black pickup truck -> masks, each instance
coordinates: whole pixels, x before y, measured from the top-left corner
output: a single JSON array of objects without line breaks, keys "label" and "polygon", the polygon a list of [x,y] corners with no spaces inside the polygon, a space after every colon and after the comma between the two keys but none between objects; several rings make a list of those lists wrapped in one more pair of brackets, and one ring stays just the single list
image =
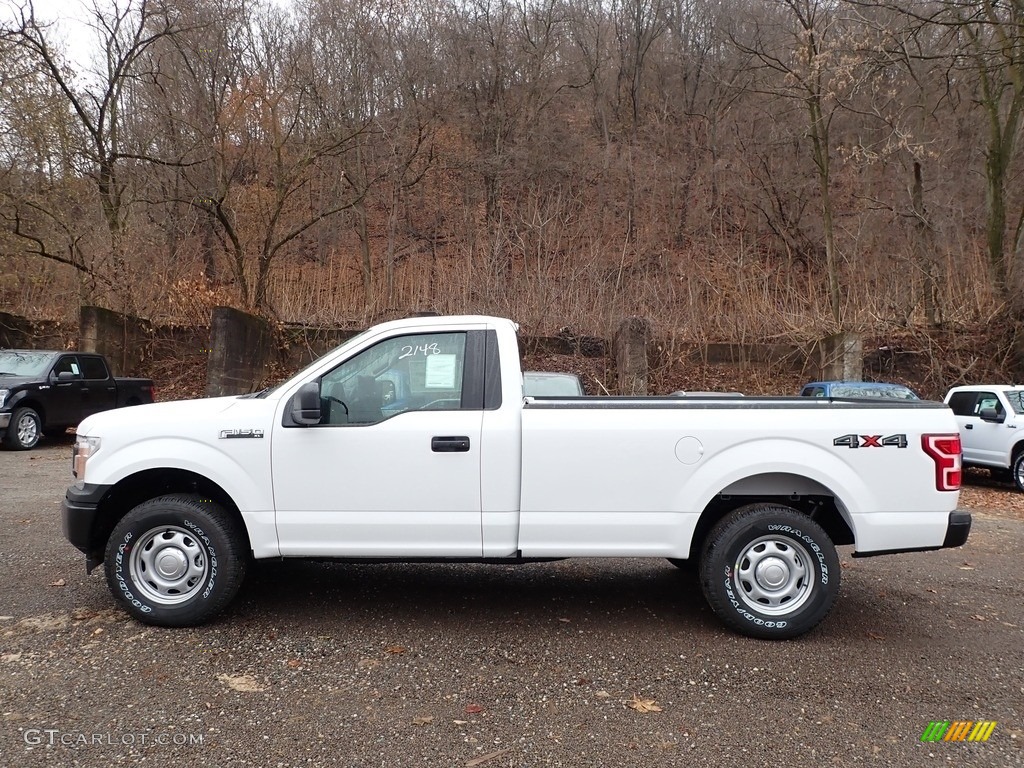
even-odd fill
[{"label": "black pickup truck", "polygon": [[114,408],[154,402],[154,383],[147,379],[113,377],[105,359],[101,355],[75,352],[0,349],[0,442],[7,448],[25,450],[33,448],[42,435],[59,435],[93,413]]}]

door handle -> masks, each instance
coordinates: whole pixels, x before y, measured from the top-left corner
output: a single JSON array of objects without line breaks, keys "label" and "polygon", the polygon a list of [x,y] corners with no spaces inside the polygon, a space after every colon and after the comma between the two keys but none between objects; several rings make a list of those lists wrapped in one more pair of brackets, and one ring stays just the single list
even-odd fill
[{"label": "door handle", "polygon": [[965,424],[965,428],[968,429],[973,429],[973,425],[971,424]]},{"label": "door handle", "polygon": [[467,436],[436,436],[431,438],[431,450],[435,452],[468,452],[470,449],[470,438]]}]

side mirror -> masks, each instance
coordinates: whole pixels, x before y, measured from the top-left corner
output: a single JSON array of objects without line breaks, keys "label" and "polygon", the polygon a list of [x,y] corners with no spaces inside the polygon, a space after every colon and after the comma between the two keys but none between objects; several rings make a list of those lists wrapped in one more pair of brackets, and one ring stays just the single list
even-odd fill
[{"label": "side mirror", "polygon": [[297,424],[305,426],[319,424],[322,417],[321,410],[320,389],[318,381],[313,381],[302,385],[292,400],[291,413],[293,421]]},{"label": "side mirror", "polygon": [[76,380],[75,374],[69,371],[62,371],[57,373],[55,378],[58,383],[63,382],[68,382]]},{"label": "side mirror", "polygon": [[982,408],[979,414],[980,418],[984,421],[990,422],[1001,423],[1005,420],[1005,414],[999,415],[996,408]]}]

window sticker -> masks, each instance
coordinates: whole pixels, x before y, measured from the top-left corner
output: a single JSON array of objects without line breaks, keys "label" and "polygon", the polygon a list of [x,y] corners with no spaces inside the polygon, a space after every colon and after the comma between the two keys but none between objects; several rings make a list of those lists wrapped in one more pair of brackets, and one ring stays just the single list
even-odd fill
[{"label": "window sticker", "polygon": [[457,354],[435,354],[426,358],[426,366],[424,386],[429,389],[444,389],[451,390],[455,388]]},{"label": "window sticker", "polygon": [[72,373],[77,376],[80,375],[80,369],[77,362],[72,362],[70,365]]}]

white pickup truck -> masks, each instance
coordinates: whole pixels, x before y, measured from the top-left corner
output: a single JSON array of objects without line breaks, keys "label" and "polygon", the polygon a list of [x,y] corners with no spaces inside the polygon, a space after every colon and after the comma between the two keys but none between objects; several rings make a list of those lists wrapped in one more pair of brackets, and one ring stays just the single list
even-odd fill
[{"label": "white pickup truck", "polygon": [[854,557],[961,546],[968,537],[971,515],[956,511],[961,471],[960,438],[949,408],[926,401],[845,401],[807,398],[627,397],[524,398],[516,325],[499,317],[463,316],[406,319],[376,326],[345,343],[273,389],[250,395],[149,405],[90,416],[79,426],[73,460],[76,482],[68,489],[62,511],[65,536],[87,556],[87,571],[103,562],[110,590],[128,612],[143,622],[165,626],[195,625],[209,619],[233,599],[251,559],[306,557],[348,560],[427,560],[514,563],[573,557],[648,557],[696,568],[708,603],[722,622],[744,634],[772,639],[798,636],[821,622],[836,598],[841,575],[835,544],[854,545]]},{"label": "white pickup truck", "polygon": [[945,400],[953,412],[960,429],[964,466],[987,468],[996,479],[1011,480],[1019,492],[1024,492],[1024,429],[1019,428],[1024,426],[1024,387],[1017,385],[1002,385],[984,384],[954,387],[947,394]]}]

